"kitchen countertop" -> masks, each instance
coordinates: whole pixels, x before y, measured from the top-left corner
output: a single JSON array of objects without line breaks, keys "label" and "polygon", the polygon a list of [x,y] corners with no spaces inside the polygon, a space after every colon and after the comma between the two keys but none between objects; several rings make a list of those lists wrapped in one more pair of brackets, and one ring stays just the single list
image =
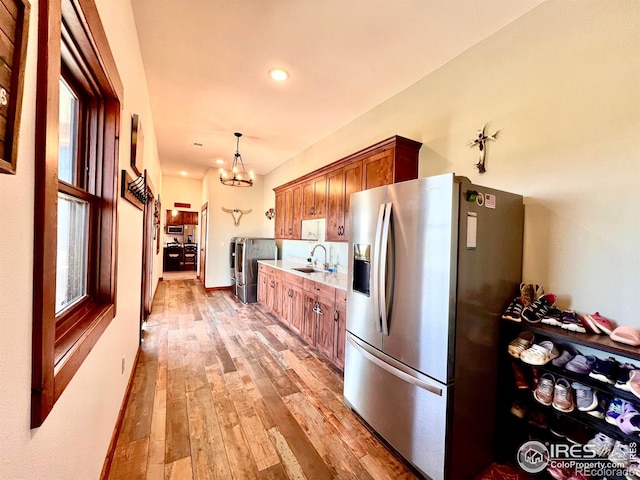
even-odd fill
[{"label": "kitchen countertop", "polygon": [[337,288],[344,291],[347,291],[347,274],[343,272],[330,273],[328,272],[316,271],[312,273],[304,273],[293,269],[296,268],[307,267],[307,264],[289,260],[259,260],[258,262],[283,271],[324,284],[331,287]]}]

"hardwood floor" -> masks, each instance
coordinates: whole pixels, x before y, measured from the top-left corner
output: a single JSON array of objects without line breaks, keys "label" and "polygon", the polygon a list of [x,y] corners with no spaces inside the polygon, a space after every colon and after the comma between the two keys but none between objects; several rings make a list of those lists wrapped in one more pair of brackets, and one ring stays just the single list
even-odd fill
[{"label": "hardwood floor", "polygon": [[361,424],[354,414],[342,402],[342,376],[257,304],[243,305],[226,291],[206,292],[197,280],[173,280],[160,282],[144,334],[144,341],[108,478],[114,480],[159,479],[309,479],[414,479],[418,477]]}]

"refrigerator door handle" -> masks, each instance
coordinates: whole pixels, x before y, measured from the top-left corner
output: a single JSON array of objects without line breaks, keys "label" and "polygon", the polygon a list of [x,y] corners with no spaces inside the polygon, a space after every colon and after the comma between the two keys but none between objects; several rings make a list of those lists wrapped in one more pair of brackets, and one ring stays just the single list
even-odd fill
[{"label": "refrigerator door handle", "polygon": [[419,387],[431,393],[439,396],[443,395],[442,389],[427,383],[414,376],[399,369],[381,359],[367,348],[361,344],[348,333],[347,336],[347,341],[363,356],[371,362],[395,376],[409,383]]},{"label": "refrigerator door handle", "polygon": [[382,327],[382,334],[389,336],[388,320],[388,306],[386,300],[386,290],[387,256],[391,213],[392,207],[392,203],[388,203],[385,205],[382,231],[382,236],[379,249],[378,278],[379,289],[378,290],[378,302]]},{"label": "refrigerator door handle", "polygon": [[379,289],[378,274],[380,267],[381,241],[382,237],[383,223],[386,204],[380,204],[379,212],[376,227],[376,231],[374,243],[373,259],[372,286],[372,293],[374,304],[376,308],[376,332],[382,332],[380,317],[380,303],[379,299],[380,293]]}]

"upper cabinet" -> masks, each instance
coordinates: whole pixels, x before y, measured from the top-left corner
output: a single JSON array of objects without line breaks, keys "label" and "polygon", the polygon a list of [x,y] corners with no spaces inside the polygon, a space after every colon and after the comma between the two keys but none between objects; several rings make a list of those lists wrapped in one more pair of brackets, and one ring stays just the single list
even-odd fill
[{"label": "upper cabinet", "polygon": [[166,226],[187,225],[198,225],[198,212],[193,212],[187,211],[177,210],[175,215],[173,214],[173,210],[166,210]]},{"label": "upper cabinet", "polygon": [[[300,239],[300,221],[307,219],[326,218],[326,241],[349,241],[348,223],[350,207],[349,203],[351,193],[390,184],[418,178],[418,156],[422,143],[399,136],[394,136],[355,153],[288,183],[274,189],[276,196],[276,210],[275,237],[282,239]],[[294,196],[297,188],[300,196],[299,200]]]},{"label": "upper cabinet", "polygon": [[326,174],[321,174],[302,183],[302,220],[308,219],[325,218],[326,213],[327,185],[327,179]]}]

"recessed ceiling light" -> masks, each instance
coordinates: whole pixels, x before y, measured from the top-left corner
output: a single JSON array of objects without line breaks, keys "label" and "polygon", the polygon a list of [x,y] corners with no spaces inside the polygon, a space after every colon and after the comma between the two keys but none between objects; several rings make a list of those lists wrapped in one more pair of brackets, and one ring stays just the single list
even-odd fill
[{"label": "recessed ceiling light", "polygon": [[281,69],[273,69],[269,71],[269,73],[270,77],[274,80],[279,81],[283,81],[287,80],[289,75],[285,70]]},{"label": "recessed ceiling light", "polygon": [[217,159],[216,161],[216,165],[217,164],[221,165],[225,163],[225,161],[221,159]]},{"label": "recessed ceiling light", "polygon": [[180,173],[182,176],[186,176],[189,174],[185,171],[181,171]]}]

